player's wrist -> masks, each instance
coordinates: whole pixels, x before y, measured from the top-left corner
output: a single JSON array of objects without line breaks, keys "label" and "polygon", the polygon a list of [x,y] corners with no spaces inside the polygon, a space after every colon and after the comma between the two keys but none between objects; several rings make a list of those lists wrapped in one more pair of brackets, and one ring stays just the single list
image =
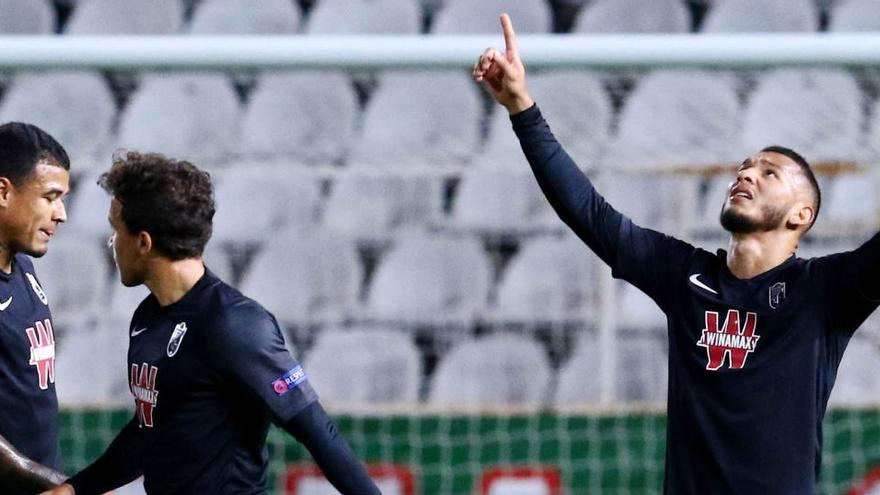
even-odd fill
[{"label": "player's wrist", "polygon": [[515,96],[512,100],[505,105],[510,115],[515,115],[524,111],[530,108],[535,104],[532,98],[527,94]]}]

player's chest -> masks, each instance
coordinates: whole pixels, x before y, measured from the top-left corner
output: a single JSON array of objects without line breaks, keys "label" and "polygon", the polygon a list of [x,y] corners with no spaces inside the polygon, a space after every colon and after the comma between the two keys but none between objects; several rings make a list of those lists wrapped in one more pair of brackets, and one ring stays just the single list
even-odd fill
[{"label": "player's chest", "polygon": [[54,361],[55,335],[47,298],[41,287],[34,276],[29,274],[29,280],[21,277],[0,286],[0,344],[5,358],[14,361]]},{"label": "player's chest", "polygon": [[130,340],[128,356],[129,385],[136,397],[141,393],[151,393],[161,390],[166,396],[183,394],[206,376],[205,365],[202,358],[200,324],[195,321],[189,321],[185,318],[171,318],[134,321],[129,329]]},{"label": "player's chest", "polygon": [[814,354],[815,345],[823,327],[824,315],[820,314],[821,305],[810,304],[811,291],[801,281],[788,277],[773,278],[756,283],[733,283],[720,277],[690,275],[683,296],[671,313],[672,331],[669,344],[676,347],[676,355],[686,359],[693,368],[713,372],[721,372],[752,369],[769,366],[778,361],[787,360],[799,355],[806,357]]}]

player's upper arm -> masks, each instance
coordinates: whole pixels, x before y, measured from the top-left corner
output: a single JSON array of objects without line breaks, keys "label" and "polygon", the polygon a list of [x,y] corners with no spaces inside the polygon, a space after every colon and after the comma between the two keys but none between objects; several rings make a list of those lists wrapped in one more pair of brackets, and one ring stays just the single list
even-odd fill
[{"label": "player's upper arm", "polygon": [[815,259],[812,263],[821,288],[819,295],[826,305],[830,328],[850,333],[855,331],[876,308],[880,302],[880,294],[870,283],[866,284],[866,272],[871,272],[871,267],[867,265],[860,251],[840,253]]},{"label": "player's upper arm", "polygon": [[209,358],[222,374],[246,387],[268,407],[277,421],[285,422],[317,398],[301,366],[287,350],[281,331],[274,317],[253,301],[245,300],[223,308],[218,316],[209,348]]},{"label": "player's upper arm", "polygon": [[628,217],[622,217],[618,242],[617,256],[611,271],[614,276],[630,282],[648,295],[664,310],[673,292],[669,290],[671,282],[683,276],[690,266],[690,261],[696,250],[692,245],[668,235],[636,225]]}]

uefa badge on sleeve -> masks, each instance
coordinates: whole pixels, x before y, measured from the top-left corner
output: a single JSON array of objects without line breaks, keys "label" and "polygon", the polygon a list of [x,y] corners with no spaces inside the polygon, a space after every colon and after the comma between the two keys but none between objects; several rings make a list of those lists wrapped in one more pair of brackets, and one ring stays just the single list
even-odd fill
[{"label": "uefa badge on sleeve", "polygon": [[306,374],[302,367],[298,365],[271,383],[276,394],[280,396],[283,395],[291,389],[296,387],[301,383],[306,380]]}]

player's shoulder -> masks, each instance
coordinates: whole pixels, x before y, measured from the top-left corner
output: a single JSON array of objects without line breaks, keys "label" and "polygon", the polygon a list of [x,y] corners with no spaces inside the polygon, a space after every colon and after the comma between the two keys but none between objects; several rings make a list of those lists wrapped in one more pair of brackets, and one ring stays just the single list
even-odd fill
[{"label": "player's shoulder", "polygon": [[273,323],[273,317],[265,308],[256,301],[244,295],[240,291],[214,275],[209,273],[205,277],[210,277],[209,281],[210,285],[208,289],[205,301],[214,327],[226,329],[241,327],[244,322],[249,326],[258,326],[262,323]]},{"label": "player's shoulder", "polygon": [[724,249],[719,249],[714,252],[709,251],[701,247],[694,247],[690,259],[690,263],[688,267],[688,273],[700,273],[708,276],[719,275],[722,267],[725,262],[726,255]]}]

